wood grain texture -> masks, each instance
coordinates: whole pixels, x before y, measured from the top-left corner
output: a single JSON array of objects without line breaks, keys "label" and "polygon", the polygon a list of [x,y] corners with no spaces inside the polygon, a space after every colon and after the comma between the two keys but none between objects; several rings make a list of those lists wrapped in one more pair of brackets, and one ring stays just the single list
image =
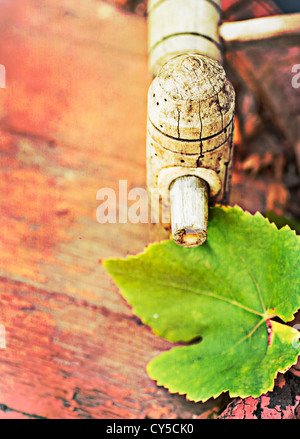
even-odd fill
[{"label": "wood grain texture", "polygon": [[118,180],[127,180],[129,187],[145,187],[146,98],[149,81],[147,66],[146,19],[122,12],[108,3],[96,0],[39,2],[34,0],[17,0],[3,3],[0,10],[1,38],[0,61],[5,67],[7,75],[6,89],[1,89],[0,116],[0,185],[1,189],[0,210],[0,295],[0,323],[6,328],[6,349],[0,349],[0,418],[162,418],[216,416],[224,406],[224,399],[201,404],[195,404],[156,386],[145,373],[146,364],[156,355],[170,344],[158,338],[134,316],[99,262],[103,258],[140,252],[149,241],[147,224],[99,224],[96,220],[96,195],[99,188],[108,187],[118,191]]}]

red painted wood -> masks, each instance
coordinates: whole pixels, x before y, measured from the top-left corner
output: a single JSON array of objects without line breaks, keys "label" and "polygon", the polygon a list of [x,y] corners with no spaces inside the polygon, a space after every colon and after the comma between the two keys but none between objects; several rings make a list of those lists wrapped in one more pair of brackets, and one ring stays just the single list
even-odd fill
[{"label": "red painted wood", "polygon": [[[0,323],[6,327],[6,348],[0,350],[0,419],[37,417],[56,418],[190,418],[217,417],[229,401],[226,396],[203,404],[187,401],[183,396],[171,395],[151,381],[145,370],[147,362],[171,345],[158,338],[136,318],[98,261],[107,257],[121,257],[141,251],[149,241],[147,224],[99,224],[96,219],[98,189],[108,187],[118,191],[118,180],[127,180],[129,187],[145,187],[146,96],[150,80],[147,70],[147,38],[146,19],[123,11],[109,2],[92,0],[79,2],[59,1],[16,0],[2,2],[0,12],[0,63],[6,67],[6,89],[0,89]],[[251,178],[246,179],[236,171],[233,180],[233,201],[251,210],[265,208],[268,182]]]}]

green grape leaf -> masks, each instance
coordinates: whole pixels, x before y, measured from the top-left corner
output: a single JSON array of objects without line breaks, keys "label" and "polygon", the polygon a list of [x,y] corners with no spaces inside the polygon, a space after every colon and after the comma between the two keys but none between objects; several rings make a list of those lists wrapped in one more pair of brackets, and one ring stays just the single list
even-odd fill
[{"label": "green grape leaf", "polygon": [[149,245],[143,253],[123,259],[108,259],[102,263],[120,289],[122,294],[133,308],[133,312],[159,336],[172,342],[184,344],[177,346],[153,359],[146,367],[150,377],[173,393],[185,394],[189,400],[204,401],[228,390],[231,397],[257,397],[273,388],[275,375],[290,368],[297,360],[299,353],[299,332],[283,322],[290,322],[300,305],[300,237],[287,226],[279,230],[259,213],[252,215],[238,207],[215,207],[210,209],[207,242],[200,247],[188,249],[180,247],[171,240]]}]

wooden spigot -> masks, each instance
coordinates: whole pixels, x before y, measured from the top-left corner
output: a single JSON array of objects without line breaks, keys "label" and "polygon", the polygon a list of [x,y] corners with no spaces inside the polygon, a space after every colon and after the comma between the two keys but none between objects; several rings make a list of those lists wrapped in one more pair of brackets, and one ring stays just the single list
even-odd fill
[{"label": "wooden spigot", "polygon": [[220,1],[214,0],[151,0],[149,4],[149,68],[154,78],[148,94],[147,149],[147,184],[150,191],[159,190],[163,209],[170,209],[171,215],[172,236],[176,243],[185,247],[194,247],[204,243],[207,235],[208,213],[208,203],[227,203],[229,195],[233,152],[232,143],[234,120],[235,95],[233,87],[227,78],[221,63],[222,53],[218,30],[221,12]]}]

